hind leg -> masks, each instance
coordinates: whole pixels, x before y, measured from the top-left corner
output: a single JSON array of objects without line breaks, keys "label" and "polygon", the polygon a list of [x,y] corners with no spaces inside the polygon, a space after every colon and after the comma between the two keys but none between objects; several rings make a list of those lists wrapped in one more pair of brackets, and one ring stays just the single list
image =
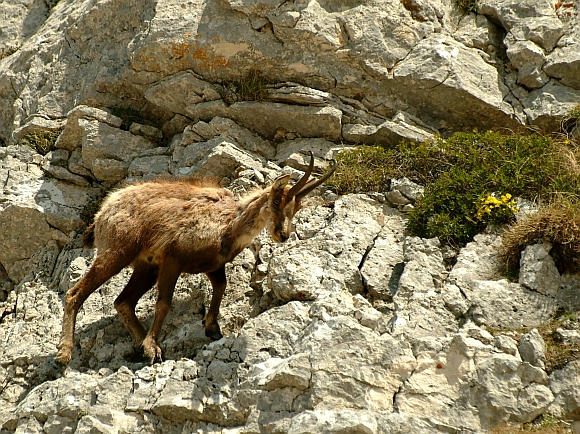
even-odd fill
[{"label": "hind leg", "polygon": [[135,313],[135,308],[139,300],[147,291],[153,287],[157,279],[158,273],[158,268],[144,262],[138,262],[134,264],[134,270],[129,281],[114,303],[115,308],[128,330],[137,346],[141,346],[146,336],[146,330],[138,319]]},{"label": "hind leg", "polygon": [[126,259],[117,253],[107,250],[97,256],[93,264],[87,274],[72,288],[68,292],[65,298],[64,312],[61,337],[58,347],[58,351],[55,360],[65,365],[69,363],[72,356],[72,352],[74,347],[74,335],[76,319],[78,311],[87,297],[95,291],[100,286],[123,269],[127,264]]}]

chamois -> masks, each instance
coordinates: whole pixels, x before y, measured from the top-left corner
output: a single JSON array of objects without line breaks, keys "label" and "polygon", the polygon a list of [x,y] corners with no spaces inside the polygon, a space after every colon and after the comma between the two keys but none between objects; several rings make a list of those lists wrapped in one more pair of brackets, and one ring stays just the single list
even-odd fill
[{"label": "chamois", "polygon": [[[301,199],[331,176],[336,168],[336,163],[322,178],[309,180],[314,164],[312,152],[309,167],[301,179],[293,187],[287,186],[291,175],[281,175],[268,187],[259,189],[237,202],[229,190],[219,188],[215,181],[202,178],[165,178],[129,185],[110,194],[103,202],[93,224],[86,229],[85,243],[97,246],[97,255],[89,271],[66,295],[61,337],[55,360],[65,365],[70,362],[74,345],[74,332],[77,313],[83,303],[91,293],[127,266],[132,265],[133,272],[127,284],[114,302],[116,310],[136,343],[151,360],[161,359],[162,351],[158,343],[162,325],[170,309],[176,282],[182,272],[193,274],[205,273],[210,280],[213,290],[210,306],[204,320],[205,334],[214,341],[222,337],[218,322],[219,308],[226,286],[225,264],[233,260],[266,226],[275,242],[285,242],[292,231],[292,218],[301,206]],[[138,301],[157,281],[158,293],[153,322],[147,332],[134,312]]]}]

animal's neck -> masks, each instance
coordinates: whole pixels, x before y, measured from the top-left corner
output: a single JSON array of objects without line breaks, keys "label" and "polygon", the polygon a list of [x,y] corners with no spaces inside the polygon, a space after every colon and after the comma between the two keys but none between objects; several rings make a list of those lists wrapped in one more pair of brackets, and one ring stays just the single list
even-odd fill
[{"label": "animal's neck", "polygon": [[234,251],[240,251],[249,245],[258,234],[263,230],[267,223],[270,213],[267,206],[270,190],[271,189],[267,188],[242,200],[239,206],[237,215],[232,222],[232,231],[235,235]]}]

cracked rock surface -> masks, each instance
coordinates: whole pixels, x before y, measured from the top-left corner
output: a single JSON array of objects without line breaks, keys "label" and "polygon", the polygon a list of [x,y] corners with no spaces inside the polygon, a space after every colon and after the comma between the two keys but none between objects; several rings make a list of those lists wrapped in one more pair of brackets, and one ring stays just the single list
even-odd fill
[{"label": "cracked rock surface", "polygon": [[[405,229],[408,211],[424,189],[406,179],[392,180],[390,190],[338,196],[321,188],[308,197],[294,220],[296,231],[285,244],[275,244],[264,232],[227,267],[228,284],[219,319],[224,338],[212,343],[205,337],[202,321],[212,295],[206,276],[181,275],[160,341],[166,360],[148,366],[116,314],[113,303],[132,272],[126,268],[87,299],[79,313],[73,359],[64,373],[54,367],[64,295],[88,271],[96,252],[80,247],[86,218],[109,190],[159,176],[212,175],[239,197],[288,173],[294,182],[302,176],[312,150],[317,173],[325,170],[337,153],[362,143],[394,147],[400,140],[419,141],[464,130],[534,126],[553,132],[580,99],[577,48],[580,44],[577,2],[482,0],[477,13],[463,14],[451,0],[430,2],[383,0],[371,2],[217,0],[182,2],[173,1],[83,0],[51,2],[15,0],[0,5],[0,433],[385,433],[483,433],[505,422],[528,422],[546,412],[566,420],[580,419],[578,361],[548,373],[545,369],[546,345],[535,328],[551,320],[559,310],[580,311],[579,276],[557,272],[547,243],[531,246],[523,255],[518,283],[503,277],[496,233],[480,233],[452,259],[438,240],[410,236]],[[263,100],[247,101],[235,86],[256,69],[266,79]],[[18,142],[29,134],[48,131],[60,133],[53,149],[44,156]],[[152,322],[156,289],[141,298],[136,313],[145,324]],[[490,329],[529,329],[522,337],[490,334]],[[577,341],[577,331],[557,329],[563,340]]]}]

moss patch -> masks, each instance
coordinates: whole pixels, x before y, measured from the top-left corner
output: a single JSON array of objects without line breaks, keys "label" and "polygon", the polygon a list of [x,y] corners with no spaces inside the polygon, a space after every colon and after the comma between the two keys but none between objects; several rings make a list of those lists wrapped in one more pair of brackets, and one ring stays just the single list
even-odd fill
[{"label": "moss patch", "polygon": [[55,149],[55,144],[59,136],[62,131],[62,128],[57,130],[41,130],[32,132],[27,134],[20,140],[19,144],[28,146],[32,148],[37,152],[42,155],[46,155],[51,151]]}]

